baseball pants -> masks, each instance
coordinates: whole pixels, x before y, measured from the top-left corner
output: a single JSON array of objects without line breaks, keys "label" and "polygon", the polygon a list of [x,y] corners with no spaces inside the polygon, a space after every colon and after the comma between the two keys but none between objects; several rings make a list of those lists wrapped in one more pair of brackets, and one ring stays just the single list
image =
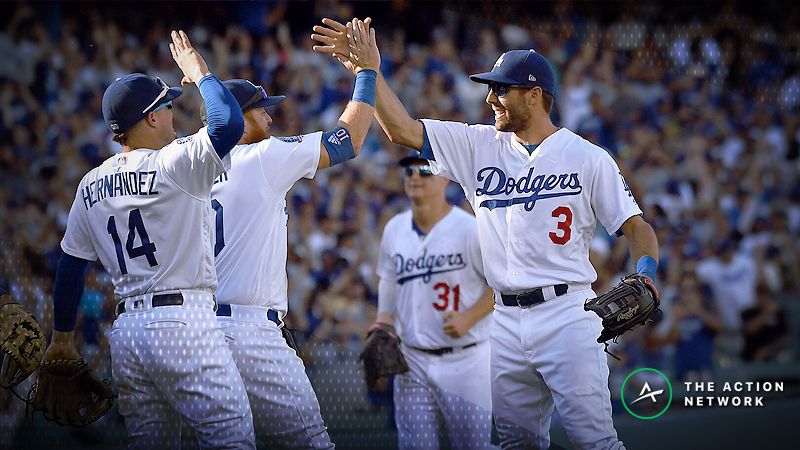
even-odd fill
[{"label": "baseball pants", "polygon": [[527,308],[495,304],[491,336],[492,393],[494,421],[504,449],[547,449],[550,444],[549,432],[552,413],[557,407],[570,441],[577,449],[624,449],[613,426],[611,401],[608,386],[609,369],[603,346],[595,342],[601,331],[601,320],[595,313],[583,311],[584,300],[597,296],[588,286],[570,286],[567,294],[556,298],[552,288],[545,291],[546,302]]},{"label": "baseball pants", "polygon": [[119,412],[124,417],[129,439],[128,449],[180,449],[181,420],[189,424],[194,431],[200,447],[206,449],[256,449],[251,412],[244,385],[234,362],[215,314],[213,294],[203,291],[182,290],[183,305],[152,307],[152,294],[125,299],[125,311],[115,320],[109,336],[111,351],[113,377],[119,391]]},{"label": "baseball pants", "polygon": [[253,421],[257,438],[271,449],[334,449],[321,416],[319,404],[302,361],[286,342],[278,325],[267,319],[267,308],[251,306],[231,305],[231,316],[218,318],[246,388],[253,414]]},{"label": "baseball pants", "polygon": [[482,449],[491,449],[491,405],[489,360],[490,356],[489,342],[482,342],[476,346],[441,355],[432,355],[403,345],[402,350],[411,371],[395,376],[394,389],[395,415],[398,429],[399,450],[439,450],[439,413],[443,418],[453,450]]}]

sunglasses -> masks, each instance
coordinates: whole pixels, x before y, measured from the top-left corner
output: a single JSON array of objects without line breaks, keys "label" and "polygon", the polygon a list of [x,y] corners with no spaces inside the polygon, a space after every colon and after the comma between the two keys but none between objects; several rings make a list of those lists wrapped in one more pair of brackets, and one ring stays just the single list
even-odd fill
[{"label": "sunglasses", "polygon": [[260,101],[264,100],[268,98],[268,96],[265,90],[262,86],[255,86],[257,90],[250,99],[241,106],[241,108],[244,112],[248,107]]},{"label": "sunglasses", "polygon": [[422,177],[432,176],[433,174],[432,169],[430,165],[422,165],[418,166],[409,166],[405,167],[404,172],[407,177],[411,177],[415,172]]},{"label": "sunglasses", "polygon": [[497,97],[502,97],[506,95],[512,87],[529,87],[527,86],[511,84],[493,83],[489,83],[488,85],[489,93],[494,92]]},{"label": "sunglasses", "polygon": [[159,85],[162,89],[160,93],[153,102],[146,107],[142,112],[144,114],[154,111],[158,109],[151,109],[158,105],[161,100],[166,96],[170,88],[167,84],[162,81],[159,77],[155,77],[155,80]]},{"label": "sunglasses", "polygon": [[166,108],[167,109],[171,109],[173,108],[173,104],[172,101],[170,101],[165,103],[164,103],[155,108],[152,112],[156,112]]}]

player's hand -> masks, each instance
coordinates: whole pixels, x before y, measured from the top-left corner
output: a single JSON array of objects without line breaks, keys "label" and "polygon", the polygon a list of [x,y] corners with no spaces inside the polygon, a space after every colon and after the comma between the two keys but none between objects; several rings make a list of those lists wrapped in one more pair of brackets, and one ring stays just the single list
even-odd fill
[{"label": "player's hand", "polygon": [[71,332],[60,332],[53,329],[53,334],[49,345],[45,351],[42,361],[49,361],[61,359],[82,359],[74,343],[74,334]]},{"label": "player's hand", "polygon": [[183,30],[178,31],[172,30],[171,35],[172,42],[169,45],[172,56],[184,75],[181,81],[181,85],[185,85],[198,82],[204,77],[210,74],[208,67],[204,59],[193,47],[187,35]]},{"label": "player's hand", "polygon": [[466,314],[455,311],[447,311],[444,316],[443,332],[453,338],[460,338],[467,334],[470,329],[475,323]]},{"label": "player's hand", "polygon": [[378,71],[380,67],[380,53],[377,46],[375,33],[374,29],[370,28],[371,19],[369,18],[365,21],[355,18],[346,25],[349,45],[349,59],[356,67],[355,74],[362,70],[373,70]]},{"label": "player's hand", "polygon": [[[348,27],[337,21],[329,18],[325,18],[321,20],[325,26],[318,25],[313,27],[314,34],[311,35],[311,39],[323,45],[317,45],[313,46],[313,50],[318,53],[330,55],[335,58],[341,63],[350,71],[354,73],[361,70],[350,58],[351,50],[348,38]],[[364,22],[368,27],[371,22],[371,18],[367,18]],[[348,23],[352,30],[352,21]]]}]

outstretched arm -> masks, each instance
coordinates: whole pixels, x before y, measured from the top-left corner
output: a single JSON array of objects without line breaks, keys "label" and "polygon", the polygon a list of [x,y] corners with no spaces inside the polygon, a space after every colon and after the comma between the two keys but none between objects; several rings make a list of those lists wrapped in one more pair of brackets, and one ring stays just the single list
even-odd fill
[{"label": "outstretched arm", "polygon": [[359,66],[352,71],[357,75],[352,99],[348,104],[339,119],[337,126],[334,130],[323,133],[320,152],[319,168],[325,168],[353,158],[358,155],[367,135],[374,114],[376,77],[380,67],[380,54],[376,44],[374,29],[370,30],[363,23],[350,25],[349,33],[353,41],[349,48],[351,57],[359,62]]},{"label": "outstretched arm", "polygon": [[[379,123],[384,131],[392,142],[415,149],[421,149],[424,144],[424,128],[422,123],[412,118],[396,95],[388,85],[382,75],[378,74],[376,92],[377,101],[375,113]],[[371,23],[370,17],[363,21],[355,19],[346,26],[332,19],[326,18],[322,21],[325,26],[315,26],[311,38],[323,45],[316,45],[312,48],[318,53],[329,54],[338,59],[347,69],[356,73],[361,63],[358,59],[352,57],[351,42],[355,36],[348,37],[350,27],[357,27],[361,24],[369,30],[370,35],[374,40],[374,29],[369,29]]]},{"label": "outstretched arm", "polygon": [[209,136],[215,151],[221,158],[227,155],[240,139],[244,130],[244,118],[240,107],[230,91],[210,72],[204,59],[193,47],[186,33],[182,31],[171,31],[172,42],[169,46],[173,57],[184,75],[181,84],[196,83],[199,89],[205,105]]}]

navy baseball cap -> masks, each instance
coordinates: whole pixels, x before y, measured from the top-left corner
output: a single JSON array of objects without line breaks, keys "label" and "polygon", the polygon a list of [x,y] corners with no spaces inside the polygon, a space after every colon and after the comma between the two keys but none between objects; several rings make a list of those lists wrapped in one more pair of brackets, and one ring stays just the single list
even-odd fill
[{"label": "navy baseball cap", "polygon": [[102,100],[102,108],[104,119],[109,128],[116,134],[125,132],[161,105],[172,101],[181,95],[183,91],[180,87],[170,87],[159,78],[152,78],[140,73],[133,73],[117,79],[105,90]]},{"label": "navy baseball cap", "polygon": [[420,156],[420,151],[412,150],[404,157],[399,160],[398,164],[403,167],[406,167],[413,164],[428,164],[428,160]]},{"label": "navy baseball cap", "polygon": [[533,87],[538,86],[547,93],[555,97],[555,74],[549,62],[540,54],[533,50],[513,50],[503,53],[498,59],[490,72],[474,74],[468,77],[473,81],[485,84],[497,83],[525,87]]},{"label": "navy baseball cap", "polygon": [[233,95],[236,99],[243,112],[250,109],[258,108],[262,108],[275,105],[283,101],[286,97],[282,95],[278,96],[269,96],[266,91],[262,86],[258,86],[247,80],[241,79],[226,80],[222,83]]}]

